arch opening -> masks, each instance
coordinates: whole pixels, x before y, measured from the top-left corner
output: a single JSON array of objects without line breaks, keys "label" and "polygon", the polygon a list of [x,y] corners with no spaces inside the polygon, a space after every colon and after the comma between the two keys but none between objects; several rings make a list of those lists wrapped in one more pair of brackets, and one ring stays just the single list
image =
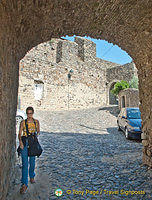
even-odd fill
[{"label": "arch opening", "polygon": [[113,82],[110,87],[109,90],[109,104],[112,105],[118,105],[118,97],[117,99],[116,95],[113,94],[112,91],[114,88],[114,86],[116,82]]},{"label": "arch opening", "polygon": [[[30,100],[30,104],[35,105],[39,109],[61,109],[66,110],[69,104],[69,99],[71,104],[71,109],[82,108],[88,108],[91,106],[101,106],[110,104],[113,105],[118,105],[118,98],[114,95],[111,92],[118,78],[129,81],[135,72],[135,67],[133,62],[123,65],[105,60],[96,56],[96,45],[93,41],[86,38],[76,36],[72,42],[66,39],[60,39],[54,38],[47,42],[38,45],[30,50],[20,62],[20,79],[19,95],[23,102],[22,109],[26,109],[27,105],[26,100]],[[55,98],[57,104],[53,103]],[[72,69],[75,73],[70,73]],[[39,101],[37,105],[35,100]],[[24,101],[25,95],[26,93],[26,98]],[[69,94],[67,96],[67,90]],[[28,69],[29,72],[27,76]]]}]

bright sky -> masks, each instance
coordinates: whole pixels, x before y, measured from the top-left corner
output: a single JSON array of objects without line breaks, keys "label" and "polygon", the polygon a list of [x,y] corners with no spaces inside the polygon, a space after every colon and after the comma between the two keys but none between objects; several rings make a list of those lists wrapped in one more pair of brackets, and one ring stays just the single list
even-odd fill
[{"label": "bright sky", "polygon": [[[99,40],[88,37],[83,37],[86,38],[93,41],[93,42],[97,44],[96,45],[97,57],[101,58],[101,59],[109,61],[120,64],[124,64],[128,63],[132,61],[132,58],[124,51],[116,45],[111,44],[113,43],[108,43],[107,41],[103,40]],[[74,41],[74,37],[73,37],[65,36],[67,37],[62,37],[68,40]]]}]

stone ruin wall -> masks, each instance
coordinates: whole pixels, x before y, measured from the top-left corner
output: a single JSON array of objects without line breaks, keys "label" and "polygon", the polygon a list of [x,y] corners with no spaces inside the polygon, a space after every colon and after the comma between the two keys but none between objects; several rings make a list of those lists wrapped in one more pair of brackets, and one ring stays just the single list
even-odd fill
[{"label": "stone ruin wall", "polygon": [[[78,51],[78,45],[76,42],[72,42],[60,39],[54,39],[50,42],[44,43],[39,45],[31,50],[20,63],[20,80],[19,95],[20,99],[19,101],[21,109],[25,110],[27,106],[32,105],[35,109],[52,110],[68,110],[68,73],[72,68],[74,73],[71,73],[71,79],[69,82],[69,108],[72,109],[85,108],[104,105],[106,101],[105,94],[106,89],[105,84],[105,67],[99,66],[100,63],[95,60],[96,49],[93,49],[93,54],[90,48],[87,58],[87,54],[83,50],[80,57]],[[34,80],[38,80],[44,82],[43,98],[40,100],[36,100],[34,97]],[[77,39],[83,42],[89,43],[91,47],[92,43],[93,42],[81,39]]]},{"label": "stone ruin wall", "polygon": [[132,62],[130,63],[129,63],[123,65],[119,65],[118,67],[118,65],[111,68],[108,68],[107,71],[106,76],[107,82],[110,86],[111,81],[118,80],[126,80],[128,83],[133,77],[134,76],[138,76],[137,72],[137,68],[136,68],[134,63]]},{"label": "stone ruin wall", "polygon": [[[19,98],[18,107],[24,111],[28,106],[32,106],[36,109],[51,110],[64,110],[71,109],[77,109],[94,107],[107,105],[109,96],[108,91],[107,81],[120,80],[122,79],[129,80],[132,78],[132,66],[130,63],[124,70],[124,66],[119,66],[118,64],[102,60],[96,57],[96,45],[91,41],[80,37],[76,37],[74,42],[69,41],[62,39],[53,39],[50,41],[39,45],[35,47],[27,53],[25,57],[21,60],[20,64],[19,89]],[[35,85],[34,81],[39,81],[43,83],[43,95],[41,100],[36,100],[34,95]],[[68,85],[68,73],[72,68],[74,73],[71,73],[71,79],[69,82],[69,88]],[[68,104],[68,90],[69,92],[69,105]]]},{"label": "stone ruin wall", "polygon": [[137,72],[137,68],[136,68],[134,63],[132,61],[131,63],[123,64],[125,65],[114,66],[110,68],[107,69],[106,77],[107,83],[107,104],[109,104],[109,92],[112,88],[113,90],[114,83],[116,83],[118,81],[124,80],[128,82],[135,76],[139,77],[138,76]]},{"label": "stone ruin wall", "polygon": [[122,99],[124,95],[125,101],[125,107],[139,107],[139,90],[134,88],[128,88],[126,89],[125,89],[119,92],[118,99],[119,97],[119,108],[120,110],[123,106],[122,105]]}]

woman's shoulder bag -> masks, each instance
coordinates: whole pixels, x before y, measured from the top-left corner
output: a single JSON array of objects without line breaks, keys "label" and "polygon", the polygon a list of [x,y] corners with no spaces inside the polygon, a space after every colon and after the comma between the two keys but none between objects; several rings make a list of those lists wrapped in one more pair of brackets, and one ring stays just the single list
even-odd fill
[{"label": "woman's shoulder bag", "polygon": [[38,140],[37,136],[37,132],[36,123],[34,119],[33,119],[35,126],[35,133],[33,134],[29,134],[28,128],[27,119],[25,121],[27,136],[28,134],[28,156],[35,156],[39,157],[42,153],[43,150]]}]

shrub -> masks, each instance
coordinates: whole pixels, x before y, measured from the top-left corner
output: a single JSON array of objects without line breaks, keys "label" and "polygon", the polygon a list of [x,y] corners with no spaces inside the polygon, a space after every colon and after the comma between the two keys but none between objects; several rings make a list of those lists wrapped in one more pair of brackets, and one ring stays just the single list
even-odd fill
[{"label": "shrub", "polygon": [[115,95],[116,97],[118,95],[120,91],[125,89],[128,88],[129,88],[129,83],[127,81],[121,80],[123,81],[117,82],[114,86],[114,87],[111,91],[111,93]]}]

